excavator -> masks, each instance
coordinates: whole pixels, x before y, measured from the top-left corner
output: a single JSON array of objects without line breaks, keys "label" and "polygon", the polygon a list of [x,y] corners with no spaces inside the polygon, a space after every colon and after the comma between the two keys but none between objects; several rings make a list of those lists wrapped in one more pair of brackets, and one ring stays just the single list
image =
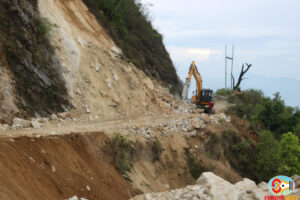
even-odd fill
[{"label": "excavator", "polygon": [[213,114],[215,113],[214,104],[214,97],[213,90],[209,89],[203,89],[202,86],[202,78],[195,64],[195,61],[193,61],[190,67],[188,76],[184,85],[182,95],[182,100],[186,101],[187,100],[188,92],[189,87],[190,87],[192,75],[195,78],[197,86],[196,94],[192,96],[191,102],[192,104],[196,104],[197,108],[203,108],[205,113]]}]

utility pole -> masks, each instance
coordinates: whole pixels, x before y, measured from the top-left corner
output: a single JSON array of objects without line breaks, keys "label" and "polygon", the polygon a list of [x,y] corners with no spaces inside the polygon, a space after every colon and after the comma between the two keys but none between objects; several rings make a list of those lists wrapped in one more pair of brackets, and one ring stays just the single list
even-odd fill
[{"label": "utility pole", "polygon": [[226,96],[227,94],[227,45],[225,45],[225,86]]},{"label": "utility pole", "polygon": [[231,60],[231,71],[230,76],[231,74],[230,81],[231,79],[230,89],[232,93],[232,91],[234,86],[233,85],[233,68],[234,52],[234,44],[232,47],[232,57],[227,56],[227,45],[225,45],[225,85],[226,95],[227,93],[227,83],[228,79],[227,74],[228,76],[227,67],[227,60]]},{"label": "utility pole", "polygon": [[233,84],[233,69],[234,55],[234,44],[232,47],[232,53],[231,62],[232,60],[231,65],[231,93],[232,93],[234,85]]}]

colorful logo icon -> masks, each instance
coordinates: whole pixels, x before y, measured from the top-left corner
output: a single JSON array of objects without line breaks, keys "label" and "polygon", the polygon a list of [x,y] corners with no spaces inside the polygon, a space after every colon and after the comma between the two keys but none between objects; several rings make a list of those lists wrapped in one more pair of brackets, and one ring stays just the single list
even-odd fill
[{"label": "colorful logo icon", "polygon": [[295,188],[295,184],[293,180],[289,177],[285,176],[277,176],[273,178],[268,182],[268,187],[271,193],[275,195],[287,195],[291,193]]}]

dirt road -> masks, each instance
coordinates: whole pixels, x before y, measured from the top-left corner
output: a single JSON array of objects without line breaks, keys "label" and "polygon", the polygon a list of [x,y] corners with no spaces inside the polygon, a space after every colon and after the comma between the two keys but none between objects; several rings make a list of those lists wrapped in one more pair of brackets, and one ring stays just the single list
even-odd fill
[{"label": "dirt road", "polygon": [[188,114],[179,113],[177,114],[166,115],[156,116],[146,116],[130,119],[122,119],[114,120],[99,122],[88,122],[90,121],[80,122],[72,121],[72,120],[64,122],[65,123],[52,122],[43,127],[39,129],[28,128],[28,129],[13,130],[9,130],[1,133],[0,138],[14,138],[24,136],[30,136],[34,137],[38,136],[61,135],[73,133],[96,132],[104,132],[109,133],[113,131],[116,131],[124,129],[135,126],[136,127],[155,126],[159,125],[161,123],[171,119],[182,119],[195,118],[200,116],[200,114]]}]

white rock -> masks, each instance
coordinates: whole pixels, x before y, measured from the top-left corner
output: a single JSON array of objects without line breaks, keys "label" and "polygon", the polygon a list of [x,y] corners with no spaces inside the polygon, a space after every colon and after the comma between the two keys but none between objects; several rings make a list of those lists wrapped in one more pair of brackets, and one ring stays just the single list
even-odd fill
[{"label": "white rock", "polygon": [[14,118],[13,121],[13,127],[18,128],[27,128],[31,127],[32,123],[31,125],[31,121],[26,120],[18,118]]},{"label": "white rock", "polygon": [[212,199],[216,200],[227,199],[234,200],[238,200],[239,198],[239,191],[232,184],[217,176],[211,172],[204,172],[197,181],[197,184],[200,185],[206,186],[208,188],[208,192],[212,195]]},{"label": "white rock", "polygon": [[151,200],[172,200],[176,199],[185,200],[192,200],[196,199],[201,200],[255,200],[264,199],[264,195],[265,196],[270,194],[256,186],[254,182],[248,179],[241,181],[234,185],[217,176],[210,172],[204,172],[197,181],[196,185],[188,186],[184,188],[173,190],[165,192],[155,193],[146,194],[134,197],[133,200],[140,200],[144,199]]},{"label": "white rock", "polygon": [[41,128],[41,124],[36,120],[32,120],[31,122],[31,126],[34,128],[39,129],[37,128]]},{"label": "white rock", "polygon": [[151,79],[150,78],[146,78],[144,81],[145,84],[147,88],[151,89],[152,91],[154,89],[154,85]]},{"label": "white rock", "polygon": [[95,69],[96,73],[97,71],[98,73],[101,68],[102,67],[101,64],[97,64]]},{"label": "white rock", "polygon": [[39,118],[39,122],[42,123],[46,123],[46,125],[49,121],[48,118]]},{"label": "white rock", "polygon": [[51,165],[51,170],[53,173],[56,172],[56,167],[53,165]]},{"label": "white rock", "polygon": [[0,130],[6,130],[10,127],[9,126],[8,124],[0,124]]},{"label": "white rock", "polygon": [[89,108],[87,106],[86,108],[86,113],[90,113],[91,112]]},{"label": "white rock", "polygon": [[202,128],[203,124],[204,124],[203,121],[197,118],[193,118],[195,119],[192,119],[192,125],[195,129],[199,129]]},{"label": "white rock", "polygon": [[72,197],[67,200],[79,200],[77,196],[76,195]]},{"label": "white rock", "polygon": [[63,118],[61,119],[66,119],[68,114],[67,112],[61,112],[63,113],[58,113],[58,117]]},{"label": "white rock", "polygon": [[109,89],[113,88],[112,87],[112,83],[110,79],[106,79],[105,81]]},{"label": "white rock", "polygon": [[257,188],[257,187],[254,181],[250,180],[251,179],[244,178],[243,181],[237,182],[235,185],[236,188],[240,190],[242,190],[246,188],[250,189],[254,189]]},{"label": "white rock", "polygon": [[57,115],[53,113],[50,117],[50,119],[55,121],[59,119],[58,118]]},{"label": "white rock", "polygon": [[76,94],[81,95],[81,91],[78,87],[75,92]]},{"label": "white rock", "polygon": [[86,189],[89,191],[91,191],[91,189],[87,184]]},{"label": "white rock", "polygon": [[118,75],[115,73],[114,73],[113,77],[115,81],[118,81],[119,79]]}]

